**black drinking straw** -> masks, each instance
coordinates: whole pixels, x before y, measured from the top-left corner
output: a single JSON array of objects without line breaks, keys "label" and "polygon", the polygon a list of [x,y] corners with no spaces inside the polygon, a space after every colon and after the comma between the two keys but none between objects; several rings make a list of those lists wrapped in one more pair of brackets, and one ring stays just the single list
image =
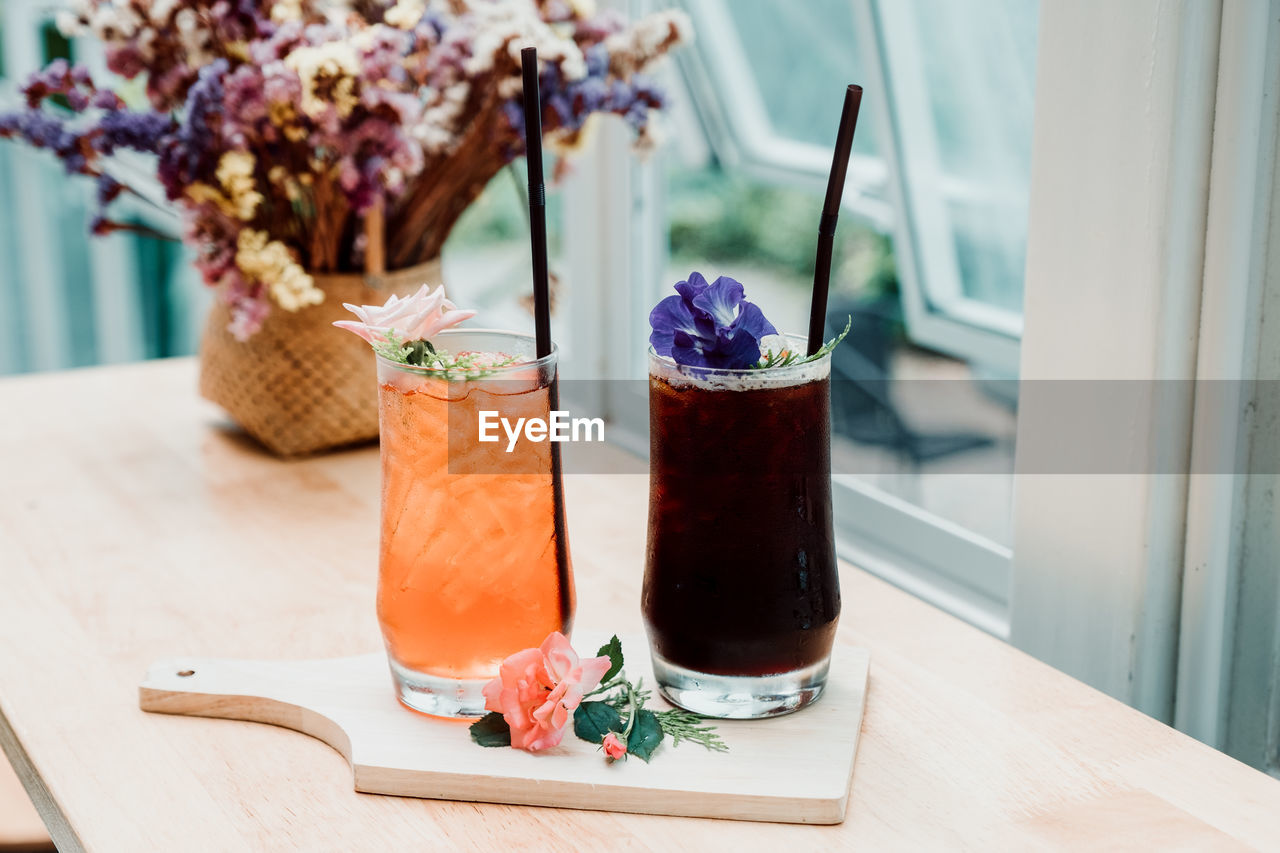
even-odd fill
[{"label": "black drinking straw", "polygon": [[819,224],[816,263],[807,346],[807,354],[812,355],[823,346],[834,237],[854,134],[863,90],[861,86],[849,85],[846,92],[823,209]]},{"label": "black drinking straw", "polygon": [[[552,354],[546,225],[539,80],[536,47],[526,47],[521,52],[528,188],[533,276],[536,352],[539,359]],[[557,562],[560,616],[566,631],[571,623],[572,605],[572,580],[570,576],[562,476],[562,463],[559,442],[550,444],[554,536]],[[552,412],[559,410],[558,365],[548,388],[549,407]]]},{"label": "black drinking straw", "polygon": [[533,46],[521,50],[528,187],[532,256],[536,345],[537,358],[541,358],[551,354],[550,314],[544,180],[542,157],[542,141],[537,53]]}]

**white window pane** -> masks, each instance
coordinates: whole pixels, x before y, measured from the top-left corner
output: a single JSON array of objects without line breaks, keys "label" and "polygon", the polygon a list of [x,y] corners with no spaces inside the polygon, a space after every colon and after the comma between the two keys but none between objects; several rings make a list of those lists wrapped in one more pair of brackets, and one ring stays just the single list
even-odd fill
[{"label": "white window pane", "polygon": [[[853,0],[815,0],[801,4],[776,0],[684,0],[699,35],[693,47],[678,56],[695,96],[694,108],[716,154],[762,176],[779,175],[802,179],[819,192],[825,184],[846,85],[867,80],[871,56],[862,48]],[[879,144],[878,117],[871,111],[863,111],[854,144],[844,207],[886,226],[892,214],[887,202],[888,174]]]},{"label": "white window pane", "polygon": [[934,129],[940,141],[941,164],[945,173],[981,183],[984,187],[1005,186],[1013,190],[1024,187],[1029,169],[1038,11],[1036,0],[895,0],[912,9],[911,22],[915,25]]},{"label": "white window pane", "polygon": [[[780,3],[773,0],[735,0],[731,3],[733,25],[773,129],[780,136],[830,149],[836,136],[840,100],[845,84],[866,80],[866,66],[858,49],[853,6],[848,0],[806,0],[800,3]],[[868,114],[853,142],[855,154],[876,155],[874,118]]]},{"label": "white window pane", "polygon": [[[965,311],[967,299],[1016,315],[1021,313],[1026,234],[1038,5],[1034,0],[896,0],[876,4],[888,79],[894,97],[889,102],[909,208],[909,225],[919,259],[919,276],[930,310],[982,323]],[[1007,317],[1000,325],[1007,330],[1013,325]]]}]

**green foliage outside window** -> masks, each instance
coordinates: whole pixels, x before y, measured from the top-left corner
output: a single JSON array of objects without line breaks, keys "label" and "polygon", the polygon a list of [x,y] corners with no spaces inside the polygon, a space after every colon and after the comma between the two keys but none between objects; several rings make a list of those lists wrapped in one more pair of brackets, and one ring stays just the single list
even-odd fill
[{"label": "green foliage outside window", "polygon": [[[821,196],[802,189],[764,183],[740,174],[733,174],[713,165],[705,169],[673,171],[668,208],[671,255],[676,262],[705,260],[749,264],[764,268],[798,287],[811,288]],[[841,218],[834,258],[832,285],[834,290],[870,296],[898,293],[898,282],[890,237],[849,215]]]}]

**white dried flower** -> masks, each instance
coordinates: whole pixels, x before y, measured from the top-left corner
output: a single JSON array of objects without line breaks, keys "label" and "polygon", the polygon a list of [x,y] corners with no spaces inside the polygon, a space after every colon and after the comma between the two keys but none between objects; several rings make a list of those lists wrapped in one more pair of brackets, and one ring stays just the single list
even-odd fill
[{"label": "white dried flower", "polygon": [[423,111],[420,121],[413,127],[412,134],[420,143],[427,154],[432,155],[444,153],[450,150],[457,140],[457,132],[463,109],[471,92],[471,85],[467,82],[458,82],[440,92],[436,103]]},{"label": "white dried flower", "polygon": [[157,35],[154,29],[148,28],[143,30],[136,40],[137,49],[140,57],[145,61],[150,62],[156,55],[154,45]]},{"label": "white dried flower", "polygon": [[58,12],[55,18],[56,27],[65,38],[74,38],[87,34],[88,29],[83,23],[79,14],[65,10]]},{"label": "white dried flower", "polygon": [[179,7],[181,0],[154,0],[149,10],[148,15],[149,19],[154,23],[160,25],[166,25],[173,12]]},{"label": "white dried flower", "polygon": [[412,30],[422,18],[426,10],[426,6],[424,0],[399,0],[394,6],[386,11],[383,18],[387,24],[403,30]]},{"label": "white dried flower", "polygon": [[98,38],[109,39],[119,31],[117,25],[117,16],[112,8],[108,6],[102,6],[94,10],[89,20],[89,28]]},{"label": "white dried flower", "polygon": [[661,57],[672,44],[690,42],[693,37],[692,23],[687,14],[680,10],[667,10],[639,20],[631,29],[613,34],[606,38],[604,44],[610,55],[611,64],[615,72],[628,73],[643,69]]},{"label": "white dried flower", "polygon": [[579,80],[587,77],[588,71],[584,56],[574,43],[573,48],[563,52],[560,68],[562,73],[567,80]]},{"label": "white dried flower", "polygon": [[354,47],[346,41],[332,41],[316,46],[302,46],[294,49],[284,60],[285,65],[299,75],[303,89],[301,107],[303,112],[313,116],[321,115],[331,102],[316,96],[317,80],[324,77],[333,81],[331,90],[332,102],[340,116],[347,117],[358,103],[358,99],[354,93],[354,85],[361,72],[361,67]]},{"label": "white dried flower", "polygon": [[270,12],[270,19],[276,23],[284,23],[303,20],[303,13],[301,0],[277,0],[272,6]]},{"label": "white dried flower", "polygon": [[522,95],[523,87],[523,83],[521,78],[517,76],[508,76],[498,81],[497,89],[499,96],[505,99],[518,98]]}]

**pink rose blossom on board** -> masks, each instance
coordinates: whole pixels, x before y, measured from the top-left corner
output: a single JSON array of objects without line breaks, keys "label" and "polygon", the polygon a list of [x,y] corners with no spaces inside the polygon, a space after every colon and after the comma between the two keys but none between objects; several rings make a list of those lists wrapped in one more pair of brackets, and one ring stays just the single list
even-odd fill
[{"label": "pink rose blossom on board", "polygon": [[332,325],[353,332],[373,345],[385,341],[389,332],[393,331],[404,341],[427,340],[440,332],[474,316],[476,312],[472,310],[461,310],[445,296],[443,284],[431,292],[425,283],[415,294],[402,298],[392,295],[383,306],[359,306],[344,304],[345,308],[357,316],[360,321],[337,321]]},{"label": "pink rose blossom on board", "polygon": [[609,760],[617,760],[624,757],[627,751],[627,745],[613,732],[609,732],[604,737],[602,743],[603,749]]},{"label": "pink rose blossom on board", "polygon": [[580,659],[563,634],[553,631],[540,646],[515,653],[502,662],[498,676],[483,687],[487,710],[501,713],[510,728],[512,746],[529,751],[537,751],[559,745],[566,729],[585,694],[597,687],[611,665],[608,656]]}]

